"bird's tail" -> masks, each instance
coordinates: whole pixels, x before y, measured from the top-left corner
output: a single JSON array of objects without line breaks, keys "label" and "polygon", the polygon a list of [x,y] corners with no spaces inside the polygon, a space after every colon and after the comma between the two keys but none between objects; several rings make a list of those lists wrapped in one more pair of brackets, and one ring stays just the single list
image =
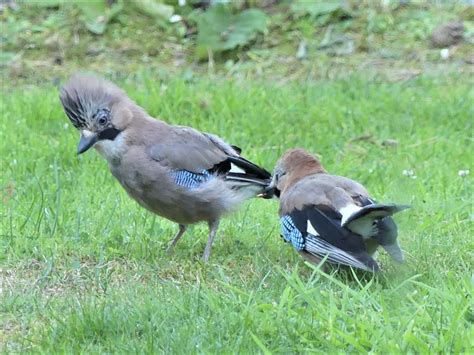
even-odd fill
[{"label": "bird's tail", "polygon": [[409,208],[412,206],[406,205],[384,204],[373,203],[365,206],[359,209],[350,215],[346,218],[343,218],[342,226],[350,228],[352,224],[363,221],[368,221],[372,222],[394,214]]},{"label": "bird's tail", "polygon": [[266,188],[270,182],[270,180],[257,178],[249,176],[243,174],[229,173],[225,178],[226,182],[227,181],[233,182],[237,184],[241,184],[242,186],[251,185],[255,185],[264,188]]},{"label": "bird's tail", "polygon": [[231,184],[232,189],[234,189],[249,195],[249,197],[259,196],[263,194],[271,182],[271,175],[268,171],[241,157],[229,157],[230,164],[230,170],[225,175],[225,180]]},{"label": "bird's tail", "polygon": [[[249,198],[257,196],[260,197],[267,198],[265,192],[267,188],[271,181],[267,179],[261,179],[254,177],[248,176],[244,174],[230,173],[224,179],[231,185],[232,190],[237,190],[241,193],[247,194]],[[267,197],[270,198],[271,196]]]}]

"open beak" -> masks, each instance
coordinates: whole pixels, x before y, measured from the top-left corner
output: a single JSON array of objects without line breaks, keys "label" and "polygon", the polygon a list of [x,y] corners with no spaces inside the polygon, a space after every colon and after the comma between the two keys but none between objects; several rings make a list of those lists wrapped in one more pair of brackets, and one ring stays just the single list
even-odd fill
[{"label": "open beak", "polygon": [[77,154],[81,154],[85,152],[91,148],[98,140],[98,135],[95,133],[91,132],[87,130],[82,130],[80,140],[77,149]]}]

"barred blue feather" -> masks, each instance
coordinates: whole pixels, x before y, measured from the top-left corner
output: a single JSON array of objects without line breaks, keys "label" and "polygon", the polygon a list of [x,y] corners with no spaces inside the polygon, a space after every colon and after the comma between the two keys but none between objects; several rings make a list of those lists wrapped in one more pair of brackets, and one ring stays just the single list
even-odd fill
[{"label": "barred blue feather", "polygon": [[171,173],[174,180],[177,185],[190,189],[194,189],[198,188],[201,184],[210,180],[214,176],[204,169],[201,173],[195,173],[185,170],[176,170]]},{"label": "barred blue feather", "polygon": [[342,250],[332,245],[323,239],[319,235],[314,235],[305,231],[304,236],[303,236],[302,232],[298,229],[290,215],[285,215],[280,218],[281,234],[286,242],[290,242],[296,250],[301,251],[305,250],[305,251],[322,259],[326,257],[328,261],[336,263],[360,268],[364,270],[373,271],[372,267],[369,267],[349,253]]},{"label": "barred blue feather", "polygon": [[281,234],[286,242],[291,242],[294,248],[299,251],[303,250],[305,245],[305,241],[302,234],[296,227],[293,221],[289,215],[285,215],[280,218]]}]

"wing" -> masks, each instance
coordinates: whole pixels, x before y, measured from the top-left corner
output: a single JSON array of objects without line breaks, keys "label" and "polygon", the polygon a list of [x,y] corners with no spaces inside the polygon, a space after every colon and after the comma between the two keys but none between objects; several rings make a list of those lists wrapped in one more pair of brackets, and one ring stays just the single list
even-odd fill
[{"label": "wing", "polygon": [[354,204],[354,196],[362,198],[366,192],[362,186],[348,179],[341,177],[328,174],[313,174],[298,180],[281,198],[281,206],[283,210],[290,211],[295,208],[301,210],[308,205],[325,205],[334,210],[340,211],[343,207]]},{"label": "wing", "polygon": [[227,159],[228,155],[233,154],[238,155],[230,146],[227,151],[219,148],[209,137],[198,131],[191,128],[184,127],[172,126],[170,130],[157,142],[148,148],[148,153],[151,159],[160,162],[161,165],[166,166],[172,170],[184,170],[195,173],[200,173],[204,170],[212,169],[215,165],[220,163]]},{"label": "wing", "polygon": [[409,208],[411,207],[407,205],[383,204],[379,204],[373,203],[371,204],[367,204],[353,213],[344,220],[343,226],[348,226],[346,227],[351,228],[351,224],[354,224],[354,222],[367,220],[371,223],[376,220],[378,220]]},{"label": "wing", "polygon": [[203,181],[207,180],[207,174],[216,175],[222,175],[228,180],[257,184],[263,186],[267,185],[271,175],[268,171],[245,159],[239,155],[240,148],[237,149],[223,141],[222,139],[214,135],[203,133],[188,127],[172,126],[167,135],[160,141],[148,148],[147,152],[150,158],[169,168],[172,172],[177,172],[181,181]]},{"label": "wing", "polygon": [[362,237],[349,231],[341,227],[341,215],[336,211],[329,209],[325,206],[313,206],[306,206],[301,210],[295,209],[288,215],[282,216],[282,235],[285,240],[290,241],[297,250],[304,250],[313,255],[319,258],[323,258],[327,256],[328,261],[369,271],[378,271],[379,268],[376,262],[368,253]]}]

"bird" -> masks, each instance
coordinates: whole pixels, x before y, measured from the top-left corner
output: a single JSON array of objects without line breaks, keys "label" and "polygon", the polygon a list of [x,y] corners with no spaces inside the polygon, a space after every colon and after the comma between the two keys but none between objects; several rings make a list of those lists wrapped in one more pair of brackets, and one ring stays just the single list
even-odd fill
[{"label": "bird", "polygon": [[334,264],[375,272],[381,271],[373,256],[379,245],[397,262],[404,262],[404,256],[397,239],[397,227],[391,215],[411,207],[407,205],[385,204],[377,203],[369,194],[365,187],[359,183],[346,177],[329,174],[315,156],[300,147],[286,151],[278,160],[274,169],[272,180],[264,194],[279,198],[280,229],[282,238],[289,243],[307,260],[316,264],[324,260]]},{"label": "bird", "polygon": [[76,73],[61,87],[59,96],[65,113],[74,127],[80,132],[80,138],[76,153],[81,154],[93,148],[107,161],[110,171],[132,199],[148,210],[178,224],[178,231],[166,250],[171,251],[183,235],[189,225],[203,221],[208,223],[209,233],[202,259],[208,261],[221,218],[236,209],[243,201],[256,196],[265,197],[263,193],[272,179],[270,172],[242,157],[240,148],[229,144],[216,135],[202,132],[190,127],[175,125],[151,117],[120,88],[111,82],[94,74],[84,73]]}]

